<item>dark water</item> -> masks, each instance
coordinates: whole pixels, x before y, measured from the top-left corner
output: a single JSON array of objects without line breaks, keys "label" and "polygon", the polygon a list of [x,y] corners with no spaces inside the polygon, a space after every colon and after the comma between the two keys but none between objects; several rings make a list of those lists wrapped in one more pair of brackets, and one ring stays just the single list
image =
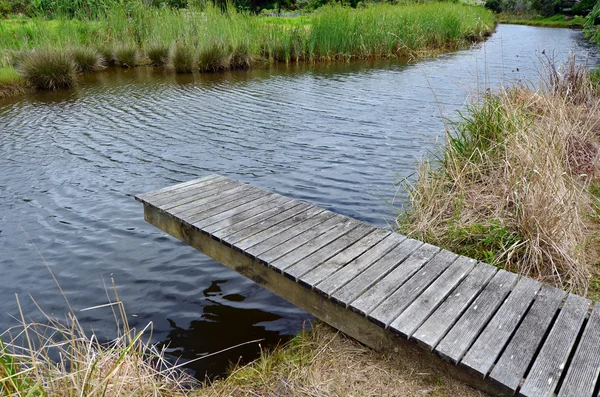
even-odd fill
[{"label": "dark water", "polygon": [[[107,302],[104,284],[114,279],[134,327],[154,322],[154,341],[170,343],[171,352],[189,359],[250,340],[264,337],[263,346],[272,345],[299,331],[310,316],[144,222],[141,208],[132,195],[216,172],[382,226],[394,221],[394,211],[389,202],[397,195],[395,183],[414,172],[416,162],[439,144],[444,130],[443,116],[454,116],[455,110],[464,106],[472,91],[518,80],[531,83],[539,80],[539,58],[542,50],[563,60],[573,51],[582,59],[590,51],[589,64],[597,64],[600,55],[578,31],[502,25],[488,41],[471,49],[412,64],[385,62],[283,67],[213,75],[181,76],[145,69],[111,71],[89,77],[77,90],[32,95],[0,102],[0,329],[16,323],[11,317],[18,315],[15,294],[19,295],[25,313],[35,320],[42,317],[28,297],[30,293],[48,313],[64,316],[65,305],[37,251],[37,247],[57,277],[75,311]],[[220,373],[228,361],[254,357],[259,348],[255,343],[197,363],[191,367],[201,372]],[[115,335],[111,311],[105,308],[77,313],[82,324],[107,338]]]}]

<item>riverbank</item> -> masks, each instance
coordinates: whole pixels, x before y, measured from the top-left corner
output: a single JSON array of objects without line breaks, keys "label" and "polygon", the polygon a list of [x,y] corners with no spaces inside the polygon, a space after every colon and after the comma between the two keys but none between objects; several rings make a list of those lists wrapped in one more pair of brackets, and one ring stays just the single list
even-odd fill
[{"label": "riverbank", "polygon": [[461,120],[448,129],[446,145],[432,158],[421,163],[416,181],[409,185],[409,210],[398,217],[399,230],[413,237],[486,262],[596,299],[600,297],[600,265],[598,261],[600,245],[600,189],[599,168],[600,126],[597,76],[571,63],[558,72],[553,65],[547,65],[547,79],[538,90],[523,86],[500,89],[497,93],[484,95],[481,102],[469,107],[461,116]]},{"label": "riverbank", "polygon": [[569,17],[565,15],[560,14],[545,18],[538,15],[528,14],[520,14],[500,13],[495,15],[498,23],[509,24],[514,24],[531,26],[567,28],[583,29],[586,18],[582,16]]},{"label": "riverbank", "polygon": [[[492,13],[482,7],[451,3],[410,4],[397,6],[382,4],[356,9],[333,6],[323,7],[306,19],[307,23],[298,24],[288,18],[282,23],[274,23],[272,18],[259,18],[231,7],[225,12],[209,3],[200,8],[178,10],[149,7],[140,2],[111,8],[104,16],[94,20],[67,20],[15,19],[4,21],[0,30],[0,48],[4,54],[0,61],[0,66],[23,77],[18,88],[56,89],[75,86],[79,74],[92,72],[109,66],[130,67],[145,65],[164,68],[179,73],[215,72],[233,69],[242,69],[277,62],[349,61],[354,59],[395,58],[421,58],[460,48],[482,39],[491,33],[495,25]],[[1,82],[0,91],[18,93],[13,86]]]}]

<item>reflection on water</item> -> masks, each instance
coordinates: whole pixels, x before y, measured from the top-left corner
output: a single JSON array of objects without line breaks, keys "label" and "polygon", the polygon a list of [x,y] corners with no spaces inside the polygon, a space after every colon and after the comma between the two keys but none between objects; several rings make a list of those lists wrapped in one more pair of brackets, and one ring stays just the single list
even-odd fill
[{"label": "reflection on water", "polygon": [[[76,311],[107,302],[103,283],[115,279],[121,299],[126,303],[132,327],[154,322],[154,339],[169,344],[171,351],[189,359],[259,337],[265,347],[300,331],[308,315],[246,279],[145,223],[140,206],[132,195],[217,172],[289,196],[310,201],[325,208],[382,226],[393,222],[395,212],[389,202],[404,196],[394,183],[414,172],[417,160],[438,146],[444,131],[444,116],[453,117],[455,110],[464,106],[473,90],[496,86],[501,82],[539,80],[539,58],[542,51],[564,60],[572,50],[582,59],[590,51],[590,64],[597,64],[599,54],[577,31],[502,25],[488,41],[471,49],[416,63],[385,61],[340,64],[292,65],[210,75],[179,75],[152,69],[114,70],[88,76],[77,89],[15,98],[0,103],[0,265],[3,271],[0,292],[0,329],[15,323],[10,316],[18,313],[14,296],[19,293],[26,313],[40,320],[36,307],[24,297],[31,293],[46,311],[62,317],[66,307],[35,248],[40,250]],[[227,361],[255,357],[258,347],[255,343],[194,364],[199,372],[221,373]],[[77,313],[83,325],[106,337],[115,336],[109,308]]]}]

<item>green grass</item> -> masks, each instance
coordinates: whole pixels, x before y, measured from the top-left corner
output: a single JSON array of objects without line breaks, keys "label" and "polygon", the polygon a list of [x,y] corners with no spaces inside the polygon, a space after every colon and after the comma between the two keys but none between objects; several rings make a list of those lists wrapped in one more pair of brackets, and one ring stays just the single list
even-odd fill
[{"label": "green grass", "polygon": [[[108,66],[115,64],[132,68],[143,62],[158,66],[169,63],[179,72],[188,72],[193,69],[180,51],[171,51],[170,59],[165,59],[166,49],[182,42],[199,55],[199,71],[207,72],[247,68],[257,61],[283,62],[366,59],[374,58],[409,57],[417,58],[459,48],[484,37],[494,29],[495,24],[493,14],[482,7],[449,2],[399,5],[379,4],[357,9],[346,8],[338,5],[323,7],[309,16],[294,18],[258,17],[229,6],[225,12],[211,2],[187,9],[158,8],[145,5],[142,1],[133,0],[122,4],[114,3],[94,19],[77,20],[71,19],[15,18],[6,20],[0,25],[0,67],[11,66],[14,53],[37,49],[65,52],[73,48],[95,48],[102,56],[102,63]],[[101,65],[91,61],[91,51],[80,53],[77,62],[82,73],[96,69]]]},{"label": "green grass", "polygon": [[96,50],[92,48],[88,47],[79,47],[71,50],[71,56],[76,65],[77,69],[80,73],[88,73],[97,71],[105,68],[105,62],[102,54],[101,54]]},{"label": "green grass", "polygon": [[68,88],[75,85],[77,78],[77,66],[68,51],[62,51],[50,49],[42,49],[25,53],[21,58],[19,62],[18,71],[29,84],[38,89],[45,90],[56,90],[62,88]]},{"label": "green grass", "polygon": [[182,43],[178,43],[174,46],[171,60],[172,66],[177,73],[191,73],[195,70],[197,62],[196,59],[196,52],[194,48],[189,45]]},{"label": "green grass", "polygon": [[547,27],[572,28],[584,28],[585,17],[581,16],[570,17],[560,14],[545,18],[535,15],[529,15],[525,14],[521,15],[513,14],[498,14],[497,18],[500,23],[513,24]]}]

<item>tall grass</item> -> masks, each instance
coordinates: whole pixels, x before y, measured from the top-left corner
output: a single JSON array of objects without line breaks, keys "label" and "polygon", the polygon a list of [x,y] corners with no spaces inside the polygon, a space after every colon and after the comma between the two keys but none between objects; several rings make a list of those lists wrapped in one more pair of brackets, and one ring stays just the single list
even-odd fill
[{"label": "tall grass", "polygon": [[591,278],[599,272],[597,268],[600,236],[600,217],[595,209],[597,201],[592,192],[599,179],[600,116],[599,93],[592,83],[587,72],[572,62],[559,71],[551,65],[545,83],[537,90],[521,87],[502,89],[498,93],[485,95],[480,103],[471,106],[461,115],[462,119],[448,132],[446,145],[437,157],[421,164],[416,182],[409,187],[410,209],[398,218],[400,230],[413,236],[454,251],[582,293],[587,293]]},{"label": "tall grass", "polygon": [[108,1],[104,3],[98,0],[93,16],[80,20],[68,18],[49,20],[41,18],[18,18],[5,21],[0,25],[0,67],[7,67],[15,63],[31,86],[49,89],[73,85],[75,80],[70,69],[66,67],[64,76],[55,75],[51,80],[43,81],[43,68],[37,68],[40,74],[34,73],[36,69],[22,62],[31,50],[57,58],[48,63],[67,65],[66,58],[70,56],[80,73],[90,72],[108,66],[134,67],[144,63],[156,66],[170,64],[176,72],[187,73],[197,70],[204,72],[215,72],[228,69],[245,69],[257,62],[285,62],[339,60],[391,57],[421,57],[464,46],[489,34],[494,27],[493,15],[482,7],[447,2],[439,3],[393,5],[379,4],[357,9],[346,8],[338,5],[324,7],[298,23],[273,23],[272,18],[263,19],[237,9],[230,4],[223,9],[212,2],[199,2],[187,9],[159,8],[150,6],[140,0],[121,2]]}]

